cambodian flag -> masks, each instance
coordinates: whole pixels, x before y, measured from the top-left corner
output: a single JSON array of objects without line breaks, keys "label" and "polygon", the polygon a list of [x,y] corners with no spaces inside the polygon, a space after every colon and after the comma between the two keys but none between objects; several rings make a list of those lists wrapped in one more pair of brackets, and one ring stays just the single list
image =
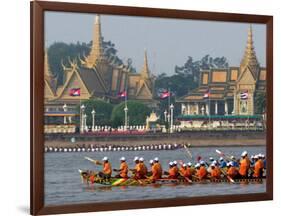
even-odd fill
[{"label": "cambodian flag", "polygon": [[208,99],[210,96],[210,90],[208,88],[207,90],[204,94],[203,97],[204,99]]},{"label": "cambodian flag", "polygon": [[247,100],[249,95],[248,96],[248,91],[243,91],[245,92],[241,92],[240,95],[240,99],[243,100]]},{"label": "cambodian flag", "polygon": [[119,98],[123,98],[127,96],[127,92],[125,90],[120,92],[119,91],[118,96]]},{"label": "cambodian flag", "polygon": [[169,91],[165,91],[160,94],[160,99],[165,99],[171,96],[171,93]]},{"label": "cambodian flag", "polygon": [[80,96],[80,88],[72,88],[71,90],[70,88],[69,95],[72,96]]}]

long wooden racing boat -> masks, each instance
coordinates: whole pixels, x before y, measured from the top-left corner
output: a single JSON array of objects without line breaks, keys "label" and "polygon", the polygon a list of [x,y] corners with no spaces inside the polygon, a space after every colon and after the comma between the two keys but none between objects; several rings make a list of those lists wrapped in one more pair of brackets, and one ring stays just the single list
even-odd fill
[{"label": "long wooden racing boat", "polygon": [[176,179],[172,179],[166,178],[158,179],[155,181],[150,180],[152,179],[141,179],[137,180],[132,178],[118,178],[112,177],[109,179],[105,179],[98,177],[96,173],[89,171],[77,170],[79,171],[82,182],[86,184],[98,184],[106,186],[135,186],[156,185],[169,185],[174,184],[172,185],[183,184],[194,184],[203,183],[201,184],[208,183],[232,183],[236,184],[255,183],[262,183],[263,181],[266,177],[260,178],[246,178],[232,179],[231,182],[228,178],[214,179],[208,179],[200,180],[195,178],[189,179],[188,180],[184,178]]}]

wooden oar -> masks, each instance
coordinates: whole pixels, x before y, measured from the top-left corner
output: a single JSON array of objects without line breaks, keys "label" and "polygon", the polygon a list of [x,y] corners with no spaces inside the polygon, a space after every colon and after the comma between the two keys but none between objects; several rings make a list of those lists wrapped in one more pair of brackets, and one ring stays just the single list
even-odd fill
[{"label": "wooden oar", "polygon": [[231,157],[226,155],[221,151],[217,149],[216,148],[216,153],[218,153],[221,157],[228,158],[230,160],[232,160]]},{"label": "wooden oar", "polygon": [[81,179],[81,183],[84,183],[84,179],[82,175],[82,172],[84,172],[80,169],[78,169],[78,171],[80,174]]},{"label": "wooden oar", "polygon": [[201,180],[198,176],[194,175],[191,176],[193,177],[201,181]]},{"label": "wooden oar", "polygon": [[236,184],[236,182],[229,176],[227,174],[223,169],[220,169],[222,173],[231,183]]},{"label": "wooden oar", "polygon": [[188,183],[192,183],[192,180],[187,177],[184,176],[180,174]]},{"label": "wooden oar", "polygon": [[190,145],[189,143],[187,147],[185,143],[184,145],[183,145],[185,150],[192,160],[193,158],[193,157],[189,149]]},{"label": "wooden oar", "polygon": [[85,159],[91,162],[96,164],[97,165],[102,165],[102,163],[100,161],[92,159],[93,158],[88,157],[84,157]]}]

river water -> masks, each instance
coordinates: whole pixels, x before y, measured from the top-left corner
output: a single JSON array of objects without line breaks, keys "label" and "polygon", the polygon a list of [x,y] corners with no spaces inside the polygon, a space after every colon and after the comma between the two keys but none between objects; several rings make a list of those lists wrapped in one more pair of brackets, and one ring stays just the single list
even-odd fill
[{"label": "river water", "polygon": [[[266,191],[266,181],[259,183],[238,184],[220,183],[199,184],[170,186],[166,185],[158,187],[146,186],[112,187],[108,187],[96,185],[90,187],[82,184],[78,169],[97,170],[102,168],[84,159],[85,155],[94,159],[101,160],[103,156],[108,156],[113,168],[119,168],[119,159],[122,155],[127,158],[127,162],[130,168],[134,166],[133,159],[135,156],[144,157],[148,166],[148,160],[158,156],[165,171],[167,170],[168,162],[172,160],[182,160],[185,162],[190,161],[184,149],[176,149],[178,150],[155,151],[138,151],[108,152],[84,152],[54,153],[45,153],[45,205],[59,205],[75,203],[86,203],[109,202],[131,200],[156,199],[163,198],[189,197],[215,195],[237,194],[260,193]],[[249,155],[261,153],[265,154],[265,146],[259,146],[257,147],[222,147],[218,148],[225,153],[234,156],[238,158],[243,150],[247,150]],[[200,156],[207,161],[209,157],[213,157],[217,160],[219,156],[215,153],[216,147],[194,147],[190,149],[194,159]]]}]

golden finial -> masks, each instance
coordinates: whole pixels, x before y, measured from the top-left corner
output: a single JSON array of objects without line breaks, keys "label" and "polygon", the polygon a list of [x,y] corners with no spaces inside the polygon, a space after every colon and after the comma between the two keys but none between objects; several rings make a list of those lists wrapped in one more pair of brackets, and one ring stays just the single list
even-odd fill
[{"label": "golden finial", "polygon": [[93,35],[92,46],[90,53],[85,59],[85,66],[90,67],[94,67],[94,66],[98,60],[100,60],[104,58],[102,43],[101,26],[100,19],[100,15],[96,15],[94,25]]},{"label": "golden finial", "polygon": [[147,52],[145,48],[144,55],[144,63],[143,68],[141,72],[141,76],[146,79],[148,79],[150,77],[149,72],[148,63],[147,56]]},{"label": "golden finial", "polygon": [[258,73],[259,64],[257,59],[253,44],[253,38],[252,25],[250,25],[248,30],[247,43],[243,58],[240,65],[241,70],[244,71],[245,68],[248,67],[256,74]]}]

